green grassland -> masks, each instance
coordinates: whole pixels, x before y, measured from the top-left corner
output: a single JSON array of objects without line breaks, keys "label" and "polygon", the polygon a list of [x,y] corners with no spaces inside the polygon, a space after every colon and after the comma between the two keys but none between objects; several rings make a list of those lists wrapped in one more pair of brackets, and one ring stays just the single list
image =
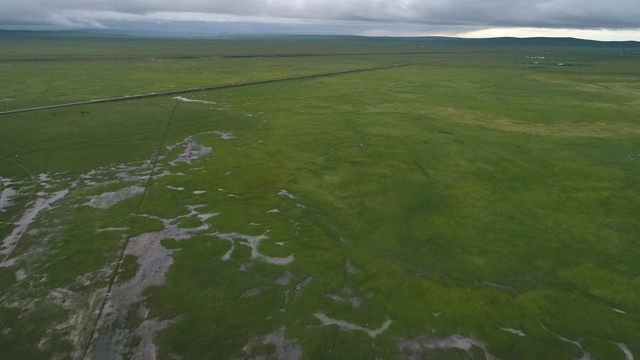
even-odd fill
[{"label": "green grassland", "polygon": [[[283,38],[196,40],[62,38],[26,40],[18,38],[0,39],[13,50],[0,56],[0,98],[11,98],[10,109],[176,89],[401,64],[412,66],[196,93],[183,96],[204,102],[180,102],[172,96],[0,115],[0,191],[17,191],[0,211],[0,239],[5,239],[0,258],[0,347],[3,359],[94,358],[228,359],[237,358],[369,359],[379,358],[626,359],[640,356],[640,221],[640,73],[638,48],[622,49],[619,44],[574,47],[459,44],[444,50],[440,41],[340,38]],[[232,58],[215,55],[266,55],[277,53],[309,56]],[[7,254],[7,239],[16,238],[16,229],[23,229]],[[211,55],[203,58],[177,58],[185,54]],[[31,61],[50,56],[56,61]]]}]

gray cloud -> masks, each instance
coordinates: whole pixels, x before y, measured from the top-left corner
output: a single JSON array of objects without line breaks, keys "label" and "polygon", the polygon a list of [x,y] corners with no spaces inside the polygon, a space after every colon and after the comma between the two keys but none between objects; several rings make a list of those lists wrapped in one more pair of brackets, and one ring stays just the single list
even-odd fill
[{"label": "gray cloud", "polygon": [[5,0],[0,2],[0,27],[40,26],[63,27],[103,27],[109,21],[150,21],[174,17],[176,20],[187,21],[191,18],[201,21],[229,21],[300,22],[355,21],[373,23],[397,23],[450,26],[487,27],[533,27],[589,29],[640,29],[640,7],[637,0],[432,0],[171,0]]}]

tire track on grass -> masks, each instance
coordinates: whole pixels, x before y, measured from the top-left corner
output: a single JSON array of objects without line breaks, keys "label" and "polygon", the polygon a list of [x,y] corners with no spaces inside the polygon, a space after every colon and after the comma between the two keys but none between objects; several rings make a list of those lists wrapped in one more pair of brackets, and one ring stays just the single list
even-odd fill
[{"label": "tire track on grass", "polygon": [[[89,340],[86,346],[83,350],[81,359],[86,359],[94,339],[107,302],[109,298],[113,287],[117,279],[118,274],[121,269],[126,249],[132,237],[128,235],[120,250],[116,263],[115,268],[109,280],[107,290],[100,306],[98,314],[90,334]],[[148,191],[150,185],[162,150],[166,141],[169,130],[170,129],[175,112],[180,102],[176,101],[168,120],[156,152],[153,158],[152,166],[145,184],[141,199],[134,213],[135,214],[139,213],[145,201]],[[130,227],[133,232],[137,223],[138,216],[134,216]]]},{"label": "tire track on grass", "polygon": [[207,91],[227,89],[292,81],[299,80],[304,80],[328,77],[349,74],[399,68],[415,65],[418,63],[408,63],[356,69],[304,75],[261,80],[218,85],[214,85],[195,88],[157,92],[110,98],[98,99],[61,104],[48,105],[44,106],[20,109],[0,112],[0,116],[28,112],[76,106],[127,101],[146,99],[150,98],[184,94]]}]

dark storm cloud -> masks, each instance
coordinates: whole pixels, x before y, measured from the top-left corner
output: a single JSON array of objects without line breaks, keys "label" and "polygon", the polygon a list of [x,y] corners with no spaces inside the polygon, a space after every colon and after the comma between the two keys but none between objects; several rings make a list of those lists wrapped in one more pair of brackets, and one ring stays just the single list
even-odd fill
[{"label": "dark storm cloud", "polygon": [[614,29],[640,29],[640,7],[637,0],[528,0],[311,0],[77,0],[5,0],[0,2],[0,26],[43,25],[69,27],[100,27],[105,20],[125,20],[136,17],[151,20],[159,14],[181,14],[181,20],[188,20],[189,14],[201,14],[209,14],[213,17],[223,15],[292,21],[350,21],[354,20],[378,23],[407,23],[431,25],[445,25],[483,27],[533,27],[595,29],[601,28]]}]

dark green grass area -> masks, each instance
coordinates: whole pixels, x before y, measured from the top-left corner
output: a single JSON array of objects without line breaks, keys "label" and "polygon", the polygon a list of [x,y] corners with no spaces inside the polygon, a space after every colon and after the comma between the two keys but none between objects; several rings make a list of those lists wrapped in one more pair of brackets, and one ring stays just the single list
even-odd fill
[{"label": "dark green grass area", "polygon": [[[637,228],[632,209],[637,206],[634,191],[638,171],[628,156],[635,146],[635,135],[622,131],[610,140],[596,129],[579,129],[592,118],[584,118],[574,127],[553,129],[561,123],[575,124],[568,118],[551,119],[555,108],[548,105],[549,118],[538,122],[521,120],[527,127],[507,122],[473,123],[443,115],[429,116],[431,107],[452,105],[414,89],[422,82],[419,75],[424,69],[393,70],[395,79],[406,80],[416,98],[404,99],[405,94],[373,86],[384,74],[353,76],[291,85],[276,104],[258,88],[222,95],[251,98],[250,108],[263,110],[264,126],[245,134],[243,127],[258,121],[251,118],[236,126],[236,148],[222,143],[212,158],[221,168],[255,176],[241,176],[242,189],[268,188],[272,176],[293,193],[307,194],[302,200],[309,208],[301,220],[310,223],[305,233],[320,233],[330,248],[311,252],[317,258],[342,258],[342,262],[311,273],[326,279],[329,268],[337,267],[343,273],[346,259],[366,251],[366,261],[382,262],[364,283],[350,283],[363,293],[390,294],[372,309],[387,309],[397,295],[404,303],[393,310],[414,309],[418,298],[424,305],[423,318],[411,311],[404,316],[415,321],[412,334],[429,333],[426,324],[444,326],[444,333],[459,331],[486,339],[488,335],[512,345],[504,345],[502,356],[510,358],[526,350],[533,359],[553,352],[554,343],[569,354],[578,351],[540,328],[540,322],[553,331],[575,337],[611,338],[636,331],[636,320],[627,320],[623,328],[603,326],[623,317],[612,310],[628,301],[597,296],[598,288],[614,280],[603,276],[584,275],[600,285],[584,284],[581,276],[569,277],[565,271],[583,273],[591,268],[616,270],[612,293],[622,292],[634,298],[632,282],[639,270],[634,265]],[[465,98],[458,108],[482,106],[481,118],[503,112],[520,113],[521,109],[508,102],[487,107],[487,94],[477,93],[478,101]],[[494,329],[514,326],[539,334],[543,339],[521,339]],[[413,276],[426,277],[431,296],[419,295]],[[622,123],[634,132],[638,125],[623,118],[608,124]],[[382,269],[399,266],[397,278],[389,278]],[[327,305],[321,289],[315,294],[318,307]],[[579,102],[581,93],[567,91],[565,96]],[[406,278],[407,286],[398,292],[395,281]],[[452,99],[451,92],[441,88],[441,99]],[[432,312],[452,313],[434,321]],[[280,160],[273,169],[266,168],[273,157]],[[332,287],[323,282],[319,287],[329,292]],[[238,153],[238,147],[251,151],[257,154]],[[388,282],[387,289],[370,283]],[[593,316],[583,319],[586,307]],[[484,74],[485,79],[506,74]],[[628,224],[616,230],[612,223]],[[427,93],[439,86],[425,86]],[[224,153],[237,153],[241,160]],[[430,100],[419,104],[416,97]],[[217,220],[233,225],[223,217]]]},{"label": "dark green grass area", "polygon": [[[15,249],[15,256],[39,249],[33,257],[0,270],[0,331],[0,343],[12,358],[38,358],[71,351],[69,339],[46,332],[76,311],[44,300],[25,310],[8,300],[50,298],[53,289],[73,289],[84,309],[116,273],[117,285],[135,278],[143,264],[134,255],[119,256],[127,238],[162,230],[162,218],[183,229],[209,227],[188,239],[162,239],[161,244],[173,258],[163,285],[145,288],[140,303],[130,308],[123,322],[132,331],[146,319],[171,320],[171,324],[153,336],[160,358],[239,358],[277,353],[277,347],[259,340],[282,329],[286,340],[299,345],[304,359],[401,358],[412,355],[399,349],[401,341],[416,339],[436,340],[459,334],[484,343],[488,352],[500,359],[574,359],[586,352],[599,359],[626,359],[620,343],[638,357],[637,336],[640,332],[639,193],[640,75],[630,59],[602,49],[556,49],[545,64],[536,67],[524,56],[538,56],[540,48],[514,47],[507,50],[430,55],[389,55],[313,58],[215,60],[227,64],[219,70],[226,81],[249,80],[241,69],[251,63],[264,78],[372,65],[423,61],[413,66],[379,71],[191,94],[186,97],[217,103],[178,103],[170,97],[59,109],[0,117],[0,176],[24,180],[19,199],[1,215],[0,235],[8,235],[32,193],[62,189],[62,182],[50,190],[35,180],[43,172],[77,182],[64,200],[38,218],[33,226],[42,231],[27,233]],[[137,87],[152,90],[169,75],[188,87],[200,75],[201,60],[168,60],[139,71]],[[91,170],[119,164],[138,164],[141,180],[123,180],[108,172],[115,182],[93,188],[80,180]],[[85,206],[90,197],[140,183],[148,190],[103,210]],[[294,257],[291,263],[279,266],[256,256],[240,237],[231,243],[217,235],[268,236],[259,245],[259,254],[272,258]],[[172,163],[184,150],[183,139],[188,138],[213,150],[190,163]],[[418,355],[430,359],[467,358],[472,355],[458,349],[422,350]],[[322,325],[320,315],[362,327],[354,331]],[[142,60],[104,65],[131,75]],[[82,286],[77,277],[102,271],[106,274]],[[391,325],[374,338],[361,329],[378,329],[389,319]],[[29,87],[31,101],[39,102],[38,86]],[[216,214],[203,220],[187,208],[198,204],[197,214]],[[143,340],[132,335],[127,352]],[[485,352],[477,345],[471,350],[477,359]],[[26,270],[27,279],[17,280],[18,270]],[[174,175],[146,179],[167,170]],[[98,229],[127,228],[126,233]],[[46,337],[45,347],[32,347]],[[130,310],[145,306],[148,313]],[[225,141],[220,132],[234,136]],[[115,86],[105,92],[120,93]]]}]

